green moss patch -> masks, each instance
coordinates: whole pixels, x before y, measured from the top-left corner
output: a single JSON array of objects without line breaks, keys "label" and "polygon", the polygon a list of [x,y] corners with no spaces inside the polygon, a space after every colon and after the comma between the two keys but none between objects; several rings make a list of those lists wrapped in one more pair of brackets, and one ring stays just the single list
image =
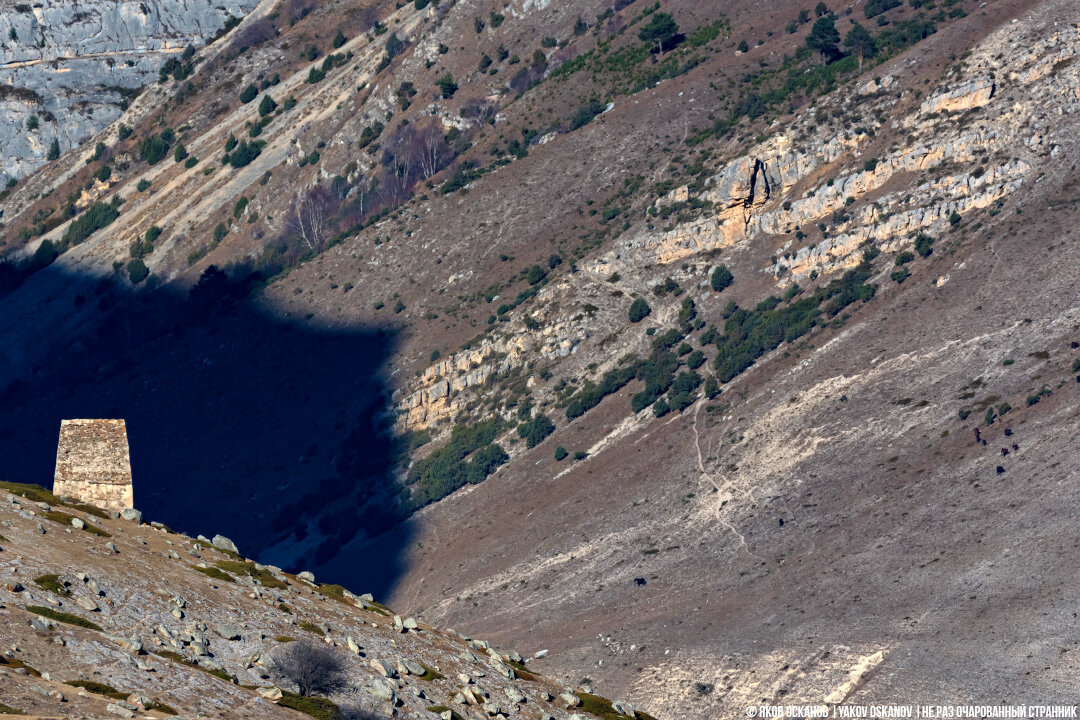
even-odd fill
[{"label": "green moss patch", "polygon": [[70,592],[65,585],[56,574],[45,574],[34,579],[34,583],[40,587],[55,594],[63,596],[70,596]]},{"label": "green moss patch", "polygon": [[445,676],[433,669],[421,663],[421,666],[424,668],[425,672],[420,678],[420,679],[428,681],[443,679]]},{"label": "green moss patch", "polygon": [[234,577],[215,567],[206,567],[192,566],[192,569],[219,581],[226,582],[235,583]]},{"label": "green moss patch", "polygon": [[103,631],[101,627],[95,623],[75,615],[54,610],[55,609],[39,606],[26,606],[26,610],[44,617],[60,622],[97,631]]},{"label": "green moss patch", "polygon": [[321,627],[309,621],[305,620],[299,623],[299,628],[318,635],[321,637],[325,637],[325,633]]},{"label": "green moss patch", "polygon": [[247,575],[257,580],[261,585],[272,588],[283,589],[288,587],[287,583],[279,579],[268,570],[264,568],[259,568],[252,562],[248,562],[232,560],[216,561],[215,565],[219,568],[235,575]]},{"label": "green moss patch", "polygon": [[57,496],[43,487],[35,484],[28,484],[0,481],[0,489],[34,502],[43,502],[53,505],[61,505],[65,503]]},{"label": "green moss patch", "polygon": [[[578,692],[576,694],[582,702],[581,706],[577,708],[604,720],[625,720],[626,716],[617,713],[612,707],[612,702],[604,698],[599,696]],[[635,718],[638,720],[657,720],[652,716],[641,711],[635,711]]]},{"label": "green moss patch", "polygon": [[107,684],[83,680],[72,680],[64,682],[66,685],[81,688],[89,692],[107,697],[113,699],[125,700],[129,695],[129,693],[124,693]]},{"label": "green moss patch", "polygon": [[3,666],[15,669],[21,668],[27,671],[28,674],[36,677],[40,677],[41,673],[31,666],[16,658],[8,658],[0,655],[0,666]]},{"label": "green moss patch", "polygon": [[[55,510],[50,511],[42,512],[41,516],[51,521],[64,525],[71,525],[71,521],[77,518],[67,513]],[[84,523],[83,530],[94,535],[101,537],[112,537],[111,534],[89,523]]]},{"label": "green moss patch", "polygon": [[177,710],[167,704],[154,700],[147,705],[145,709],[152,711],[157,711],[167,715],[174,716],[179,714]]},{"label": "green moss patch", "polygon": [[315,697],[304,697],[283,690],[282,698],[277,702],[281,706],[296,710],[319,720],[340,720],[341,714],[339,706],[328,699]]},{"label": "green moss patch", "polygon": [[286,635],[279,635],[274,638],[276,642],[283,643],[294,642],[296,639],[293,637]]},{"label": "green moss patch", "polygon": [[10,715],[25,715],[25,712],[7,705],[0,701],[0,713]]}]

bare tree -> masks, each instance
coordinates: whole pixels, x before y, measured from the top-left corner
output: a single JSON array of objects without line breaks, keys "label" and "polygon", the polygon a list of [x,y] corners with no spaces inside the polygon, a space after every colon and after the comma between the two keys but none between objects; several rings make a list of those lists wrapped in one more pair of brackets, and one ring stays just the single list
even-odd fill
[{"label": "bare tree", "polygon": [[311,250],[320,251],[325,243],[332,227],[331,218],[334,212],[334,201],[332,195],[323,188],[317,186],[297,195],[289,225],[292,230]]},{"label": "bare tree", "polygon": [[307,639],[300,639],[278,647],[273,654],[276,671],[281,678],[290,682],[296,686],[300,696],[325,695],[347,688],[346,663],[339,653],[329,646],[316,643]]},{"label": "bare tree", "polygon": [[419,134],[417,153],[420,159],[420,168],[423,179],[429,178],[441,170],[450,154],[441,129],[437,121],[424,128]]},{"label": "bare tree", "polygon": [[414,135],[411,126],[399,130],[384,145],[384,152],[382,162],[385,168],[384,179],[381,185],[384,192],[393,204],[398,204],[406,198],[413,181],[412,174],[415,160]]}]

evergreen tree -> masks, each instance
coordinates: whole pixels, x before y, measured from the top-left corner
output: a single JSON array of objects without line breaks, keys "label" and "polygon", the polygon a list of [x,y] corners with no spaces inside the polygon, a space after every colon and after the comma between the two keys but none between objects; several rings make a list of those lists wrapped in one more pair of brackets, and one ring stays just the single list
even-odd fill
[{"label": "evergreen tree", "polygon": [[652,15],[649,22],[645,24],[639,32],[638,36],[641,40],[652,43],[656,51],[662,55],[665,45],[671,43],[679,33],[679,28],[670,14],[657,12]]},{"label": "evergreen tree", "polygon": [[859,68],[861,71],[864,60],[868,58],[872,58],[876,53],[877,49],[875,40],[871,33],[858,23],[856,21],[844,39],[844,46],[857,53],[859,58]]},{"label": "evergreen tree", "polygon": [[54,138],[48,150],[47,156],[47,160],[51,161],[59,158],[60,154],[60,147],[58,139]]},{"label": "evergreen tree", "polygon": [[839,53],[838,47],[840,40],[839,34],[835,27],[835,16],[830,14],[817,18],[806,41],[807,46],[812,50],[820,54],[824,65],[836,57]]}]

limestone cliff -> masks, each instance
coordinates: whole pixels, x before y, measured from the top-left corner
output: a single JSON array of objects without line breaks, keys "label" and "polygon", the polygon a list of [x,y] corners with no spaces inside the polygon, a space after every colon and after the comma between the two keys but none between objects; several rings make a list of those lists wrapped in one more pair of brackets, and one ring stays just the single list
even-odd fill
[{"label": "limestone cliff", "polygon": [[[121,115],[130,95],[155,78],[168,55],[180,53],[188,45],[200,46],[224,28],[229,19],[242,17],[256,5],[256,0],[149,0],[145,2],[106,0],[75,3],[63,0],[46,0],[32,4],[4,1],[0,15],[0,170],[7,179],[20,178],[43,164],[55,139],[63,152],[82,143]],[[37,117],[37,128],[33,128],[32,115]]]}]

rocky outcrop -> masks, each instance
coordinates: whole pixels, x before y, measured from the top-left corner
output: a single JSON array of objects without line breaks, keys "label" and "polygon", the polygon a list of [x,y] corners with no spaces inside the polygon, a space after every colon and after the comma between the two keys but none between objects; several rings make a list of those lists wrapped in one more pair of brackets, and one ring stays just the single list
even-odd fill
[{"label": "rocky outcrop", "polygon": [[[51,145],[56,141],[61,152],[77,146],[120,116],[132,93],[156,78],[165,59],[190,45],[201,46],[222,30],[230,18],[241,18],[257,4],[257,0],[148,0],[144,2],[101,0],[75,3],[68,0],[46,0],[32,4],[4,2],[0,20],[0,170],[6,178],[20,178],[45,162]],[[37,129],[26,126],[32,116],[37,116]]]}]

